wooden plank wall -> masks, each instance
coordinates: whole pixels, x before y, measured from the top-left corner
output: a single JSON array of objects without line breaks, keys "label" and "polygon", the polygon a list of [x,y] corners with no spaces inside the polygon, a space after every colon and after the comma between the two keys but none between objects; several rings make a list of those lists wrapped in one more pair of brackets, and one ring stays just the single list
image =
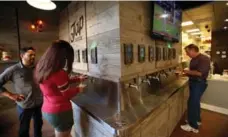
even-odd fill
[{"label": "wooden plank wall", "polygon": [[[121,74],[124,80],[124,77],[136,76],[138,75],[145,74],[148,72],[153,72],[157,70],[158,69],[169,67],[178,63],[178,55],[182,52],[180,51],[181,47],[180,43],[176,44],[172,44],[176,49],[177,54],[176,59],[169,61],[149,62],[148,55],[148,46],[150,45],[157,46],[161,47],[166,46],[166,43],[161,41],[155,41],[155,40],[151,38],[151,24],[152,11],[151,2],[147,1],[141,1],[127,2],[121,1],[120,4],[120,26],[121,48]],[[134,59],[133,64],[129,65],[125,65],[124,62],[124,55],[123,53],[124,49],[123,44],[127,44],[132,42],[134,49],[133,48],[134,54]],[[138,60],[138,44],[142,44],[146,46],[146,59],[144,63],[139,63]]]},{"label": "wooden plank wall", "polygon": [[[60,24],[60,30],[59,34],[60,38],[67,39],[70,35],[70,27],[73,22],[82,15],[85,15],[85,24],[81,33],[82,37],[82,40],[73,42],[71,43],[75,50],[87,48],[88,50],[88,64],[82,63],[74,63],[74,71],[81,73],[82,70],[88,74],[92,76],[113,80],[113,79],[117,80],[120,78],[129,77],[146,74],[158,70],[172,66],[178,63],[179,54],[181,53],[181,48],[180,43],[174,44],[173,45],[176,49],[177,55],[175,59],[169,61],[149,62],[148,51],[148,46],[158,46],[160,47],[167,46],[166,42],[159,41],[155,41],[151,36],[151,18],[152,14],[151,7],[151,3],[147,1],[124,2],[110,1],[89,1],[85,3],[83,2],[73,2],[61,13]],[[124,65],[124,55],[123,53],[124,49],[123,44],[130,44],[131,42],[134,46],[134,59],[133,64],[129,65]],[[145,45],[146,51],[146,59],[144,63],[138,63],[138,47],[139,43]],[[90,51],[94,46],[97,47],[98,59],[98,63],[94,64],[91,62]],[[68,23],[68,31],[67,28],[67,21]],[[69,15],[68,18],[65,16]]]},{"label": "wooden plank wall", "polygon": [[[19,53],[18,46],[17,27],[16,22],[16,18],[15,9],[11,7],[7,6],[0,5],[0,40],[0,46],[1,50],[7,51],[12,53],[11,54],[14,60],[18,59],[18,51]],[[0,55],[0,58],[2,58],[2,55]]]},{"label": "wooden plank wall", "polygon": [[[87,32],[88,42],[88,49],[89,73],[90,74],[97,77],[101,77],[107,79],[118,79],[120,76],[120,45],[119,22],[119,6],[118,2],[100,1],[94,2],[96,1],[94,1],[87,2],[86,7]],[[91,61],[90,54],[91,54],[90,50],[92,45],[96,45],[97,49],[98,59],[98,63],[96,64],[92,64]]]},{"label": "wooden plank wall", "polygon": [[[20,37],[21,41],[21,47],[30,46],[34,47],[36,50],[36,58],[39,59],[39,57],[43,55],[44,52],[47,48],[52,42],[54,40],[58,39],[58,27],[59,11],[55,10],[56,11],[44,11],[36,9],[28,5],[27,3],[23,2],[14,2],[17,3],[19,18]],[[0,46],[4,46],[6,51],[11,51],[14,60],[18,60],[18,52],[19,54],[18,45],[18,38],[17,34],[16,17],[15,7],[2,3],[1,2],[0,9]],[[31,30],[30,25],[31,25],[33,21],[37,21],[39,19],[43,20],[44,24],[43,32],[35,32]]]},{"label": "wooden plank wall", "polygon": [[[68,12],[68,8],[66,8],[60,12],[59,25],[59,39],[63,40],[68,41],[70,40],[69,23]],[[69,35],[66,35],[67,34]]]},{"label": "wooden plank wall", "polygon": [[[59,12],[57,11],[49,11],[49,12],[41,10],[38,10],[30,6],[26,3],[22,3],[19,9],[19,17],[20,29],[21,43],[21,47],[30,46],[34,47],[36,50],[36,56],[37,60],[41,57],[46,50],[51,44],[53,41],[58,39],[58,26]],[[31,24],[39,19],[43,21],[44,23],[43,31],[41,32],[32,31],[30,27]]]},{"label": "wooden plank wall", "polygon": [[[86,2],[71,2],[65,10],[61,13],[60,24],[59,37],[66,40],[70,35],[70,27],[72,23],[76,20],[82,15],[84,16],[84,25],[81,32],[82,39],[77,41],[71,42],[71,43],[75,50],[81,49],[80,51],[87,48],[88,56],[88,64],[80,62],[80,63],[75,62],[73,67],[75,72],[83,73],[83,72],[96,77],[101,77],[105,79],[116,80],[120,77],[120,45],[119,22],[119,6],[118,2],[112,1],[90,1]],[[91,61],[91,53],[90,51],[94,46],[97,47],[97,64],[93,64]],[[82,59],[82,55],[80,52],[80,59]],[[67,31],[67,25],[69,26]],[[69,20],[68,25],[67,20]]]},{"label": "wooden plank wall", "polygon": [[[84,63],[82,60],[82,50],[85,50],[87,46],[86,45],[86,33],[85,16],[85,2],[81,1],[82,2],[77,1],[73,1],[68,7],[68,11],[69,19],[68,23],[69,37],[70,42],[74,49],[76,54],[75,55],[75,60],[73,66],[74,69],[87,72],[88,70],[87,63]],[[73,23],[75,23],[75,27],[77,26],[76,24],[79,23],[80,25],[80,17],[83,17],[83,24],[79,35],[78,33],[77,36],[74,36],[74,42],[73,40],[72,42],[73,38],[71,35],[72,31],[72,27]],[[76,60],[77,50],[80,50],[80,62],[77,62]],[[80,27],[76,28],[74,29],[80,29],[78,28]]]}]

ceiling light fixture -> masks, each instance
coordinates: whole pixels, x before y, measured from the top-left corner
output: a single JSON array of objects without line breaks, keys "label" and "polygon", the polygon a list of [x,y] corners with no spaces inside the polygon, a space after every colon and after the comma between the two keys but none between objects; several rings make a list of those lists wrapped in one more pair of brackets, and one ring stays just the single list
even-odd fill
[{"label": "ceiling light fixture", "polygon": [[181,26],[187,26],[195,24],[191,21],[185,21],[187,22],[182,22]]},{"label": "ceiling light fixture", "polygon": [[225,19],[225,22],[228,22],[228,19]]},{"label": "ceiling light fixture", "polygon": [[191,35],[200,35],[202,33],[200,32],[194,32],[196,33],[191,33]]},{"label": "ceiling light fixture", "polygon": [[205,36],[200,36],[200,38],[205,38]]},{"label": "ceiling light fixture", "polygon": [[170,14],[165,14],[167,13],[163,14],[159,17],[163,18],[167,18],[169,15]]},{"label": "ceiling light fixture", "polygon": [[36,8],[44,10],[54,10],[56,8],[56,4],[50,0],[26,0],[28,4]]},{"label": "ceiling light fixture", "polygon": [[228,7],[228,2],[226,4]]},{"label": "ceiling light fixture", "polygon": [[186,30],[187,33],[196,32],[201,31],[198,29],[193,29],[189,30]]},{"label": "ceiling light fixture", "polygon": [[225,25],[224,29],[226,30],[227,28]]}]

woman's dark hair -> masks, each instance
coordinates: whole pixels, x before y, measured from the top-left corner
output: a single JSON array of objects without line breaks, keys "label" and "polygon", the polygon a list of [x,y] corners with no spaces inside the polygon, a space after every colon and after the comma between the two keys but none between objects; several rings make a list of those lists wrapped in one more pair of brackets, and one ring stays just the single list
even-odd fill
[{"label": "woman's dark hair", "polygon": [[72,66],[74,59],[74,51],[71,45],[67,42],[63,40],[56,40],[58,41],[54,41],[50,47],[49,47],[43,55],[38,62],[36,66],[35,73],[35,78],[37,82],[37,83],[41,83],[45,80],[52,74],[64,68],[67,63],[67,71],[68,73],[72,71]]}]

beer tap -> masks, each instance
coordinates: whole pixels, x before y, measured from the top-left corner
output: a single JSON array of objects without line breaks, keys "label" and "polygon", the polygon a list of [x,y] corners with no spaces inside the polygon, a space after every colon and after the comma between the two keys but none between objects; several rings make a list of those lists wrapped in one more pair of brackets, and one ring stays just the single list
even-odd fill
[{"label": "beer tap", "polygon": [[155,76],[152,77],[152,78],[157,80],[160,81],[160,73],[158,71]]},{"label": "beer tap", "polygon": [[150,80],[148,76],[147,75],[145,80],[144,78],[142,81],[144,83],[148,83],[148,85],[151,85]]},{"label": "beer tap", "polygon": [[95,78],[91,77],[89,79],[91,83],[94,83],[95,82]]},{"label": "beer tap", "polygon": [[134,88],[138,91],[139,91],[139,87],[138,84],[135,83],[137,83],[135,78],[134,81],[135,84],[129,83],[125,85],[128,89],[128,87]]},{"label": "beer tap", "polygon": [[164,70],[162,71],[166,79],[168,77],[168,73]]}]

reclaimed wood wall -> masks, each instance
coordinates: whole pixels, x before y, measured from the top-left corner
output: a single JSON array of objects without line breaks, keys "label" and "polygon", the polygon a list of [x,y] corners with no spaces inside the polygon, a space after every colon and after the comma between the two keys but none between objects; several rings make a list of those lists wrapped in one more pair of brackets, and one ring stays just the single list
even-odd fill
[{"label": "reclaimed wood wall", "polygon": [[[181,44],[179,43],[171,45],[177,50],[177,54],[176,58],[168,61],[163,61],[163,60],[156,62],[150,62],[149,59],[148,50],[148,46],[152,45],[153,46],[163,47],[167,47],[167,43],[166,42],[154,40],[151,36],[151,29],[152,25],[151,21],[152,13],[152,9],[151,2],[147,1],[141,1],[127,2],[121,1],[120,4],[120,27],[121,49],[121,76],[124,77],[128,77],[133,75],[136,76],[138,75],[150,73],[162,68],[167,68],[173,65],[179,64],[178,63],[178,56],[181,52]],[[134,50],[133,48],[134,54],[134,59],[133,63],[129,65],[125,65],[124,62],[124,49],[123,44],[129,44],[129,43],[133,44]],[[144,63],[139,63],[137,59],[138,59],[138,45],[141,44],[145,45],[146,49],[146,59]]]},{"label": "reclaimed wood wall", "polygon": [[[107,1],[108,2],[102,1],[98,2],[92,1],[91,2],[87,2],[86,7],[87,32],[88,42],[88,44],[87,42],[89,52],[88,53],[89,58],[88,59],[89,63],[88,68],[89,66],[89,73],[94,76],[109,79],[118,79],[120,76],[120,53],[119,55],[120,47],[119,22],[119,6],[118,2],[114,1],[115,2]],[[97,64],[92,64],[90,56],[91,52],[89,51],[96,46],[97,48],[97,57],[98,59]]]},{"label": "reclaimed wood wall", "polygon": [[[58,39],[58,25],[59,11],[44,11],[36,9],[30,6],[25,2],[13,2],[13,3],[18,6],[12,6],[7,4],[1,3],[0,8],[0,47],[3,47],[3,50],[11,52],[13,58],[11,59],[15,60],[19,60],[19,53],[17,28],[16,19],[16,11],[15,7],[19,7],[18,8],[18,15],[20,33],[21,47],[30,46],[34,47],[36,50],[36,58],[39,59],[43,54],[47,48],[54,40]],[[43,32],[36,32],[31,30],[30,26],[31,24],[40,19],[44,22]],[[0,57],[1,59],[1,54]]]},{"label": "reclaimed wood wall", "polygon": [[[0,40],[0,48],[1,52],[2,50],[6,51],[11,52],[11,54],[14,60],[18,59],[18,52],[19,54],[18,45],[18,39],[17,32],[16,17],[15,8],[7,6],[0,5]],[[1,54],[0,57],[1,58],[2,58]]]},{"label": "reclaimed wood wall", "polygon": [[[113,80],[113,79],[117,80],[120,76],[120,48],[119,22],[119,6],[118,2],[112,1],[108,2],[102,1],[90,1],[86,2],[71,2],[65,10],[61,13],[60,24],[59,37],[70,42],[73,47],[74,47],[75,51],[80,50],[80,63],[75,58],[74,67],[74,72],[85,73],[92,76]],[[72,24],[78,21],[81,16],[83,16],[83,23],[80,34],[75,36],[73,41],[71,41],[72,30]],[[91,58],[91,49],[97,48],[97,63],[92,63]],[[85,50],[87,47],[87,53],[88,63],[82,63],[82,50]]]},{"label": "reclaimed wood wall", "polygon": [[[79,70],[87,72],[88,71],[87,64],[87,63],[82,62],[82,50],[85,50],[87,46],[86,45],[86,34],[85,15],[85,2],[81,1],[83,2],[72,2],[68,7],[68,23],[69,37],[69,41],[73,47],[75,51],[75,58],[73,66],[74,69],[79,69]],[[79,61],[77,61],[78,55],[78,49],[79,51]]]},{"label": "reclaimed wood wall", "polygon": [[[174,65],[178,64],[179,55],[181,52],[181,48],[180,43],[172,44],[172,45],[176,50],[177,55],[175,59],[164,61],[163,60],[156,62],[157,61],[150,62],[149,59],[148,48],[149,46],[167,47],[167,43],[162,41],[155,41],[151,36],[151,18],[152,14],[151,7],[151,2],[147,1],[128,2],[108,1],[90,1],[86,2],[71,2],[65,10],[61,14],[60,23],[59,38],[71,41],[72,29],[71,25],[81,17],[79,16],[85,16],[83,19],[83,25],[79,36],[76,36],[75,41],[71,42],[75,50],[75,51],[80,50],[80,59],[82,59],[82,55],[81,51],[87,48],[88,56],[88,64],[81,61],[79,62],[75,62],[73,67],[75,72],[86,73],[93,76],[116,81],[134,76],[142,75],[154,72],[157,70],[164,69]],[[124,64],[124,44],[133,44],[134,59],[132,64],[128,65]],[[141,63],[138,60],[138,45],[145,45],[145,62]],[[97,64],[91,62],[91,49],[97,47]]]}]

